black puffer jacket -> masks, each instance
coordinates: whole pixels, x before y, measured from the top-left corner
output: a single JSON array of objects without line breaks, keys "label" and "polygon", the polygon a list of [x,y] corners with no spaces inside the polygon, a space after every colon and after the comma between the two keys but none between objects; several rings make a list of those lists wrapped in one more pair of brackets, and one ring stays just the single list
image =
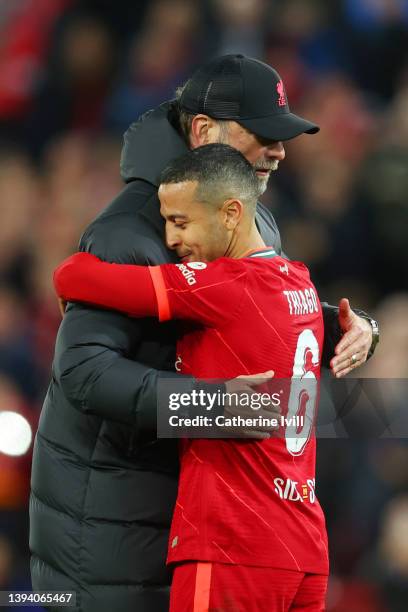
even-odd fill
[{"label": "black puffer jacket", "polygon": [[[177,449],[174,441],[156,439],[156,384],[159,377],[174,375],[175,331],[171,324],[159,324],[153,320],[136,320],[111,312],[70,304],[58,333],[50,385],[43,407],[34,449],[30,511],[30,537],[32,582],[35,590],[75,590],[77,594],[76,612],[165,612],[168,608],[169,575],[165,567],[168,532],[177,489]],[[109,261],[152,265],[174,261],[174,255],[163,244],[164,225],[159,213],[157,193],[158,176],[167,162],[187,150],[171,123],[172,107],[168,102],[146,115],[130,127],[125,137],[121,168],[126,187],[86,230],[79,247]],[[257,214],[257,223],[266,243],[280,251],[279,233],[272,215],[260,205]],[[336,313],[327,311],[331,324],[335,325]],[[194,383],[189,379],[184,379],[187,390]]]},{"label": "black puffer jacket", "polygon": [[[175,328],[149,320],[136,320],[111,312],[70,305],[58,332],[50,386],[43,407],[34,449],[30,511],[30,536],[32,583],[35,590],[73,589],[77,591],[77,612],[163,612],[167,610],[169,576],[165,568],[168,531],[177,489],[177,450],[174,441],[155,439],[156,383],[161,371],[174,370]],[[126,134],[121,172],[128,185],[86,230],[79,247],[109,261],[145,264],[157,264],[174,260],[174,254],[165,248],[157,192],[158,175],[169,160],[186,151],[186,147],[168,120],[169,105],[163,105],[132,126]],[[268,244],[279,246],[279,234],[269,214],[262,208],[257,217]]]}]

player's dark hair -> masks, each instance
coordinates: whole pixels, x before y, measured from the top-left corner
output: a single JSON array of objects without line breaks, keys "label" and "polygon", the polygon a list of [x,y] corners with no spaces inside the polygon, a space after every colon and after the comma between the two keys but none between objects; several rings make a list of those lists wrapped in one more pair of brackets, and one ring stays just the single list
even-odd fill
[{"label": "player's dark hair", "polygon": [[252,166],[238,150],[228,145],[216,143],[199,147],[178,158],[169,164],[163,171],[160,178],[161,184],[171,184],[189,181],[198,181],[196,197],[199,202],[219,207],[225,200],[232,198],[239,199],[251,214],[255,212],[257,199],[261,193],[260,183]]}]

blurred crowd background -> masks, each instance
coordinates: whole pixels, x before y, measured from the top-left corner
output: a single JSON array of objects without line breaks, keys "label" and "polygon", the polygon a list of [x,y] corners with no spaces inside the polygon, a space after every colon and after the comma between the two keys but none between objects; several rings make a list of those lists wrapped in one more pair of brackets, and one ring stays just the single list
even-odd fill
[{"label": "blurred crowd background", "polygon": [[[286,145],[287,158],[273,177],[263,201],[274,213],[281,229],[283,248],[291,258],[304,260],[310,267],[322,300],[336,303],[342,295],[380,320],[382,338],[375,357],[360,372],[362,377],[408,379],[408,0],[67,0],[0,0],[0,410],[23,414],[35,432],[49,375],[55,337],[60,317],[52,287],[52,269],[76,249],[82,230],[122,187],[119,165],[123,131],[142,113],[174,95],[174,91],[201,62],[217,54],[238,52],[264,60],[276,68],[284,79],[291,108],[322,126],[318,136],[304,135]],[[408,610],[408,447],[406,439],[360,438],[318,441],[318,491],[326,514],[331,546],[332,573],[327,608],[329,612],[400,612]],[[0,590],[30,588],[28,567],[27,510],[31,449],[18,455],[1,447],[0,430]]]}]

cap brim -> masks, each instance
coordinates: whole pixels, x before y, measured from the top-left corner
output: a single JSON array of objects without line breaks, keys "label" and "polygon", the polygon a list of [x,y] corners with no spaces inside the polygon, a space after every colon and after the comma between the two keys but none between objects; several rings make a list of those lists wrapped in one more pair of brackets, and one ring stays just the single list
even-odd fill
[{"label": "cap brim", "polygon": [[263,138],[280,141],[288,140],[296,137],[304,133],[313,134],[317,133],[320,129],[317,125],[292,113],[280,113],[271,116],[252,119],[236,119],[236,121],[255,134]]}]

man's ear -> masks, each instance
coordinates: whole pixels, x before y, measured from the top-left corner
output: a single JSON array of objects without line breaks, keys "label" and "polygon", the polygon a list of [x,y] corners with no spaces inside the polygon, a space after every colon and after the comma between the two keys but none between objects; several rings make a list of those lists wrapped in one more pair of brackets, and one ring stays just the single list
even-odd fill
[{"label": "man's ear", "polygon": [[217,122],[209,116],[202,114],[198,114],[193,117],[191,126],[190,139],[190,145],[192,149],[209,144],[217,142],[219,130],[219,126]]},{"label": "man's ear", "polygon": [[225,226],[229,230],[234,230],[239,223],[242,217],[244,208],[242,202],[237,199],[230,199],[225,201],[222,207],[223,217]]}]

